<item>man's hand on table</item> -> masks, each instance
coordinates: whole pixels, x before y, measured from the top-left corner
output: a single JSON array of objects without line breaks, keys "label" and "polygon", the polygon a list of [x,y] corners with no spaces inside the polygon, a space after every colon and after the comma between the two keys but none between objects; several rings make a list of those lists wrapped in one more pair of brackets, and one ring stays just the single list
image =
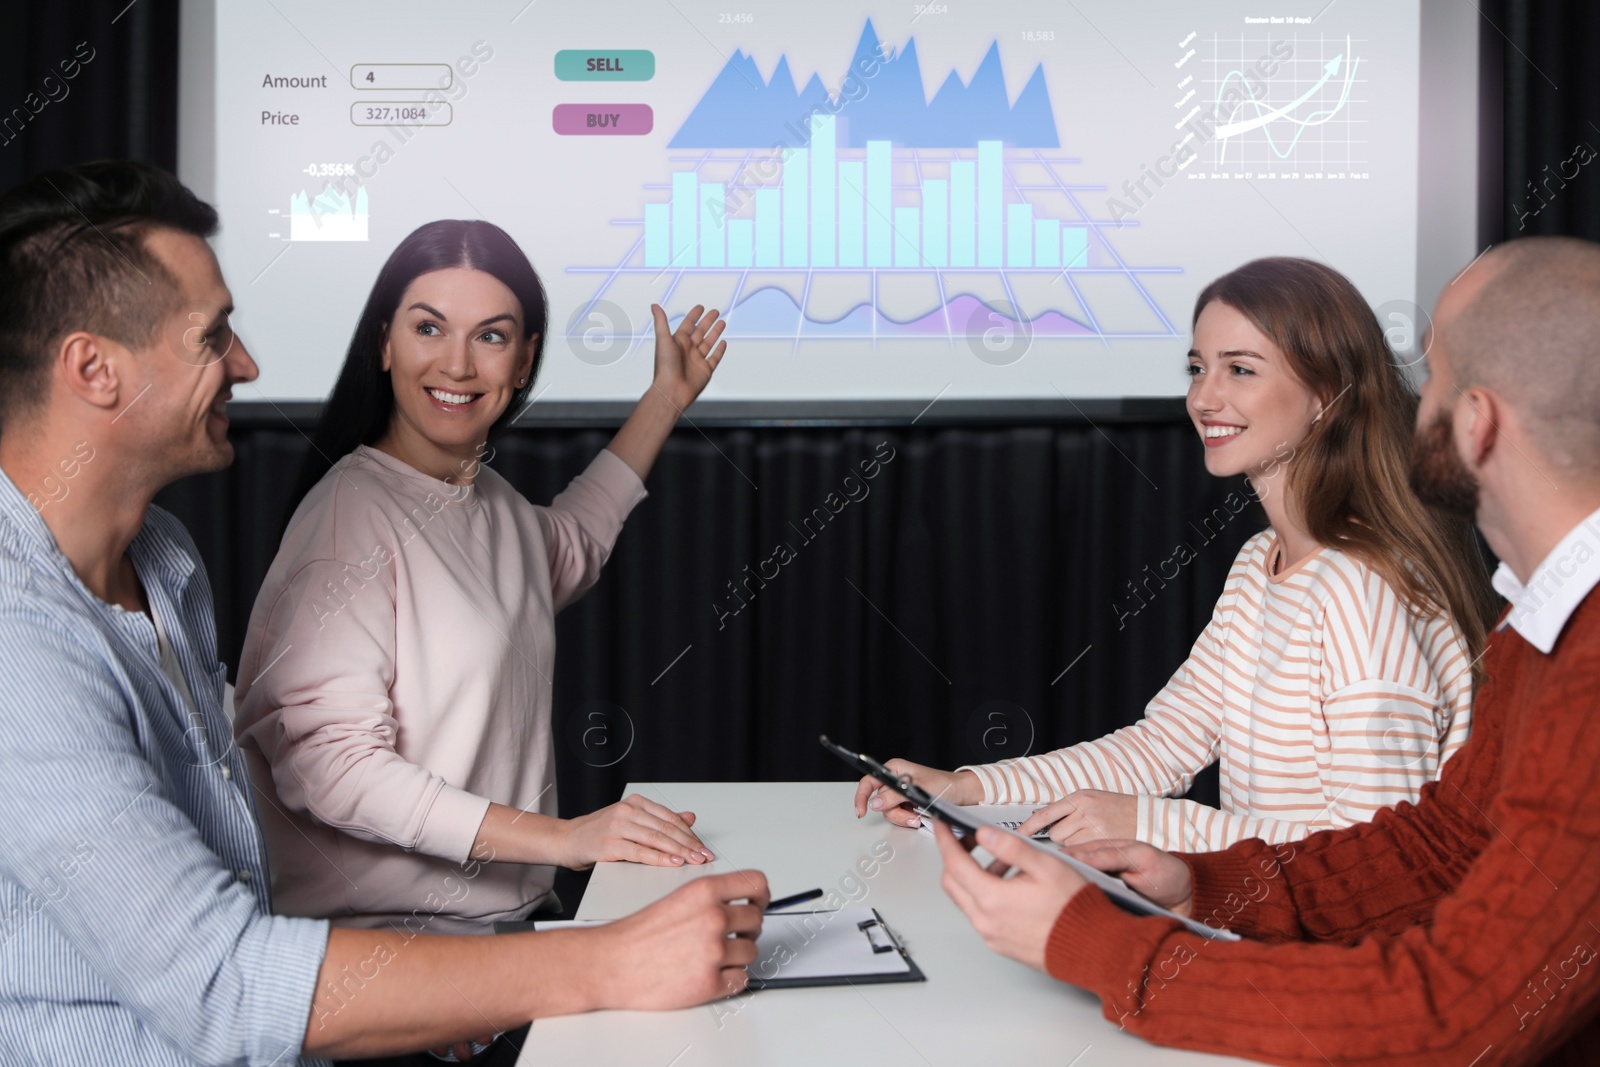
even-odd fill
[{"label": "man's hand on table", "polygon": [[740,871],[698,878],[631,916],[592,931],[603,947],[593,971],[600,985],[597,1007],[643,1010],[665,1010],[690,1007],[744,991],[749,978],[744,968],[757,959],[756,945],[770,893],[765,875],[757,871]]}]

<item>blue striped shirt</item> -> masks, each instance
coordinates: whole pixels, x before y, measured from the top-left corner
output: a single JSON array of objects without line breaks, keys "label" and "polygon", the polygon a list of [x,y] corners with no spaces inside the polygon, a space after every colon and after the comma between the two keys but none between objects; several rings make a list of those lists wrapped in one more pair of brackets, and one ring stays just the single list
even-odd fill
[{"label": "blue striped shirt", "polygon": [[195,701],[196,718],[162,668],[151,617],[111,607],[84,587],[34,507],[0,471],[0,968],[0,1063],[183,1065],[244,1063],[284,1067],[297,1063],[329,931],[324,921],[271,916],[267,856],[249,790],[248,772],[221,706],[225,667],[218,661],[211,592],[191,539],[177,519],[153,506],[127,551]]}]

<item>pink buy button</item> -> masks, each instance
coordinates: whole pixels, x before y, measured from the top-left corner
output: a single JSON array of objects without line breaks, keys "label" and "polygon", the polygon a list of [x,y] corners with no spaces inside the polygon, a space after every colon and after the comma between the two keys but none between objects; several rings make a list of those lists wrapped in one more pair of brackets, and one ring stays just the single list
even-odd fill
[{"label": "pink buy button", "polygon": [[653,112],[647,104],[560,104],[553,109],[553,124],[555,132],[561,135],[590,135],[635,136],[650,133],[653,127]]}]

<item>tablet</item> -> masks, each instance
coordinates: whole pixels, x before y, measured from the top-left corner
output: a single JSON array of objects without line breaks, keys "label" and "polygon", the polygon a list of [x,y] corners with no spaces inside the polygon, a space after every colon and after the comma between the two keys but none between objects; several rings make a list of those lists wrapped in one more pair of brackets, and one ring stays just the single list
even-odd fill
[{"label": "tablet", "polygon": [[1120,879],[1096,869],[1069,855],[1053,842],[1032,840],[1004,827],[979,818],[968,809],[947,802],[917,785],[907,776],[897,775],[881,763],[863,754],[853,752],[831,741],[825,734],[820,739],[824,747],[862,774],[873,777],[905,797],[916,807],[948,824],[960,836],[976,832],[978,825],[989,825],[998,832],[1009,834],[1065,863],[1087,881],[1101,889],[1117,905],[1135,914],[1160,916],[1176,920],[1193,933],[1209,939],[1228,941],[1240,940],[1239,935],[1225,929],[1210,926],[1180,915],[1145,898]]}]

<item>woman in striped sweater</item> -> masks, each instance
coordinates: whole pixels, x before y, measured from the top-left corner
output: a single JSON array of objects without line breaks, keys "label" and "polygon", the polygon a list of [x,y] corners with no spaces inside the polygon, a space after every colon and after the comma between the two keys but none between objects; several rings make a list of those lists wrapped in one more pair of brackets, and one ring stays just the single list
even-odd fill
[{"label": "woman in striped sweater", "polygon": [[[1271,524],[1238,553],[1212,617],[1184,663],[1148,705],[1144,719],[1103,738],[1048,753],[946,772],[894,759],[889,767],[957,804],[1023,803],[1043,806],[1020,828],[1026,834],[1047,826],[1057,842],[1135,838],[1168,850],[1206,851],[1254,836],[1279,843],[1370,819],[1377,810],[1416,797],[1467,738],[1475,667],[1494,601],[1470,525],[1421,505],[1406,483],[1417,396],[1392,358],[1381,327],[1355,287],[1334,269],[1298,258],[1257,259],[1209,284],[1196,301],[1187,406],[1213,476],[1246,475]],[[872,807],[900,825],[918,825],[917,814],[869,777],[857,787],[857,817]],[[1220,762],[1221,810],[1178,798],[1213,760]]]}]

